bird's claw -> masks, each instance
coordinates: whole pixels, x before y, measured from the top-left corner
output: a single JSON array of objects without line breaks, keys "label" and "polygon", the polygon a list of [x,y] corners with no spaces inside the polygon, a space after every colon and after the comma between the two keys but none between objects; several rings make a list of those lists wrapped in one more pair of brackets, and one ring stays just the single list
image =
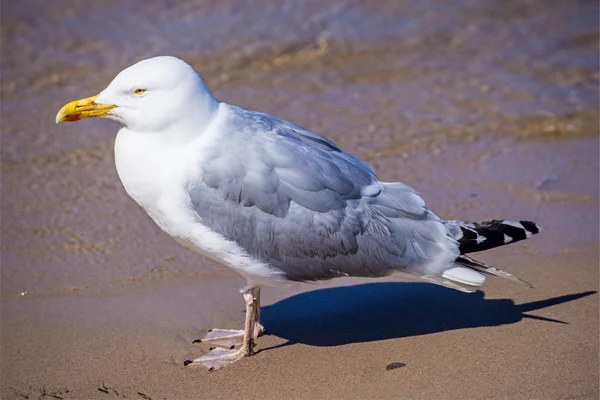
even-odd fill
[{"label": "bird's claw", "polygon": [[184,366],[192,365],[196,365],[200,364],[206,366],[211,371],[216,370],[250,355],[251,354],[241,349],[234,350],[230,349],[215,348],[206,354],[193,360],[188,360],[184,361]]}]

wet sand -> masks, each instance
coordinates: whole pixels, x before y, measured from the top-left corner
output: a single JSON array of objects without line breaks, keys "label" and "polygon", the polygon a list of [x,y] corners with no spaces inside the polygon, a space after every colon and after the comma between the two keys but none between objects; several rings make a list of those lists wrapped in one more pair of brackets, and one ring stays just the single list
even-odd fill
[{"label": "wet sand", "polygon": [[[421,2],[351,2],[339,6],[322,2],[204,2],[90,2],[38,0],[2,5],[1,203],[1,399],[35,399],[332,398],[422,398],[531,399],[598,398],[599,143],[598,112],[598,6],[593,2],[495,1]],[[207,349],[189,344],[211,327],[241,328],[244,306],[237,290],[245,284],[234,272],[182,248],[159,229],[125,193],[114,170],[112,147],[117,125],[106,120],[54,125],[54,114],[66,101],[99,93],[120,70],[138,60],[157,54],[174,54],[192,63],[219,100],[271,113],[318,131],[373,164],[382,180],[407,182],[421,193],[431,209],[444,218],[480,220],[507,217],[536,220],[544,231],[528,241],[476,255],[483,261],[503,268],[536,285],[536,290],[491,278],[483,291],[468,295],[420,282],[406,283],[392,280],[338,279],[327,285],[302,285],[289,289],[264,289],[262,314],[268,335],[259,339],[257,355],[214,373],[182,365]],[[386,369],[391,362],[404,366]]]}]

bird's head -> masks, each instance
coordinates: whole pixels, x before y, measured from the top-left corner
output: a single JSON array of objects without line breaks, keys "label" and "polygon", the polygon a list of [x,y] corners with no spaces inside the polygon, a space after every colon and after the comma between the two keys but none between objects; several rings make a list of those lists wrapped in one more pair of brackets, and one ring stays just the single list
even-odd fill
[{"label": "bird's head", "polygon": [[93,117],[101,117],[113,119],[132,130],[141,132],[162,131],[167,130],[178,122],[190,116],[200,118],[194,120],[201,123],[212,114],[218,104],[193,68],[178,58],[167,56],[160,56],[141,61],[119,73],[106,89],[98,95],[70,102],[61,108],[56,117],[56,122],[71,122]]}]

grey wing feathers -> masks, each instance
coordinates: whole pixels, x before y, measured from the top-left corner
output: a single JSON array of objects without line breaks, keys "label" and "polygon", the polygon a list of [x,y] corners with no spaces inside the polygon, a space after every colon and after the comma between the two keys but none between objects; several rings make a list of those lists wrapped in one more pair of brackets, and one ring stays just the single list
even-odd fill
[{"label": "grey wing feathers", "polygon": [[[241,205],[247,207],[255,206],[264,212],[283,218],[288,213],[290,200],[312,211],[325,212],[345,207],[347,200],[361,198],[361,188],[371,185],[376,185],[378,181],[373,171],[360,164],[348,161],[347,155],[326,139],[295,125],[261,114],[237,109],[241,119],[238,131],[234,133],[238,145],[225,151],[221,148],[215,148],[212,156],[202,166],[206,185],[219,191],[224,199],[236,201]],[[226,147],[228,143],[221,143]]]},{"label": "grey wing feathers", "polygon": [[205,224],[228,239],[236,242],[250,254],[285,272],[288,279],[298,281],[328,279],[340,276],[385,276],[400,268],[409,269],[445,252],[454,252],[458,247],[441,221],[426,208],[422,199],[409,187],[399,183],[389,184],[379,182],[371,167],[363,161],[341,150],[330,141],[305,129],[263,114],[235,109],[233,139],[237,146],[228,149],[226,141],[211,150],[202,165],[204,180],[189,191],[193,206]]}]

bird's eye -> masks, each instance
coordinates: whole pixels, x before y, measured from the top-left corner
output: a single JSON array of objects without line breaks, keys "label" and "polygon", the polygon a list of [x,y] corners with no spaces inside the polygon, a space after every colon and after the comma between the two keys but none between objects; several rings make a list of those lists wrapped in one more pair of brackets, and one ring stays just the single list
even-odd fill
[{"label": "bird's eye", "polygon": [[133,91],[133,92],[135,95],[140,96],[144,95],[146,92],[146,90],[144,89],[138,88]]}]

